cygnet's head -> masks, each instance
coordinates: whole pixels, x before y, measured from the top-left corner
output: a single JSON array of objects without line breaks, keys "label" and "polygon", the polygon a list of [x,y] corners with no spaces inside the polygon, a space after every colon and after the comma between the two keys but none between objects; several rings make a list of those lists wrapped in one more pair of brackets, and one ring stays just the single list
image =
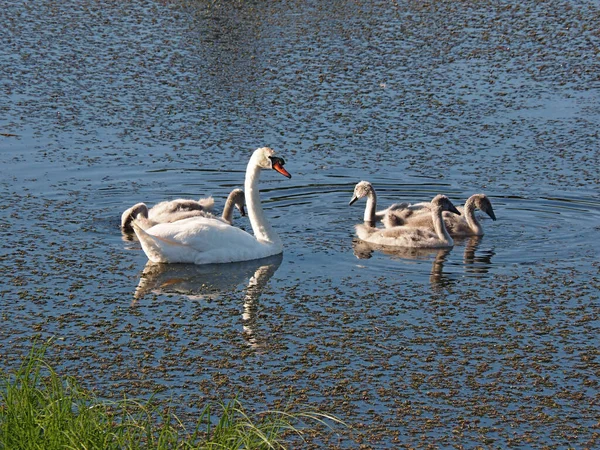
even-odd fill
[{"label": "cygnet's head", "polygon": [[374,193],[374,190],[371,184],[367,181],[360,181],[355,187],[353,196],[349,203],[350,206],[359,199],[369,195],[370,193]]},{"label": "cygnet's head", "polygon": [[134,232],[133,228],[131,224],[133,220],[137,219],[139,215],[147,219],[148,215],[148,209],[146,203],[138,203],[133,206],[125,211],[122,215],[121,220],[121,228],[124,232],[128,233],[132,233]]},{"label": "cygnet's head", "polygon": [[242,189],[234,189],[229,195],[229,199],[239,211],[241,216],[243,217],[246,215],[245,208],[245,197],[244,193]]},{"label": "cygnet's head", "polygon": [[457,215],[461,215],[458,209],[452,203],[447,196],[440,194],[432,198],[431,204],[433,208],[441,208],[442,211],[448,211]]},{"label": "cygnet's head", "polygon": [[272,149],[268,147],[262,147],[255,150],[251,158],[251,163],[253,163],[257,166],[263,169],[271,169],[275,170],[288,178],[291,178],[291,174],[284,168],[285,162],[283,158],[276,156],[276,152]]},{"label": "cygnet's head", "polygon": [[489,199],[485,194],[476,194],[471,197],[474,199],[474,205],[479,209],[488,215],[491,219],[495,221],[496,217]]}]

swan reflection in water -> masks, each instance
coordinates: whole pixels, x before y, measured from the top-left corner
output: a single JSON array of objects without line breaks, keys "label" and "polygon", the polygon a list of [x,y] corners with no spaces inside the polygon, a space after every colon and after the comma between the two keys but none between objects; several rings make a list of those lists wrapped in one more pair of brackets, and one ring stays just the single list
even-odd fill
[{"label": "swan reflection in water", "polygon": [[[260,348],[255,332],[257,321],[258,301],[268,282],[279,267],[283,258],[282,254],[256,260],[224,264],[209,264],[205,265],[185,264],[163,264],[148,262],[144,269],[135,292],[132,306],[136,305],[142,298],[150,293],[157,294],[178,294],[195,301],[210,301],[218,299],[227,293],[244,292],[242,321],[244,337],[252,348]],[[246,287],[241,290],[241,285]]]},{"label": "swan reflection in water", "polygon": [[[444,272],[444,267],[452,248],[427,249],[425,248],[408,248],[384,246],[374,244],[358,239],[353,239],[353,246],[354,255],[360,259],[367,259],[372,257],[373,252],[377,251],[392,257],[407,260],[420,260],[424,261],[433,258],[432,267],[430,274],[430,283],[436,287],[444,287],[456,282]],[[463,238],[456,238],[454,249],[464,244],[463,264],[466,273],[475,275],[486,274],[490,271],[492,264],[491,260],[495,253],[493,250],[482,251],[477,251],[483,238],[482,236],[471,236]]]}]

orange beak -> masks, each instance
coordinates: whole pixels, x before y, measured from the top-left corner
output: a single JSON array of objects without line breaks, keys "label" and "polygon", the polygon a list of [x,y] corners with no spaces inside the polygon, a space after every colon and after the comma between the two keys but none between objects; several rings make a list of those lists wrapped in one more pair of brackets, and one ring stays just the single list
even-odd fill
[{"label": "orange beak", "polygon": [[280,161],[274,161],[272,165],[273,169],[275,170],[284,176],[288,178],[291,178],[291,174],[284,168]]}]

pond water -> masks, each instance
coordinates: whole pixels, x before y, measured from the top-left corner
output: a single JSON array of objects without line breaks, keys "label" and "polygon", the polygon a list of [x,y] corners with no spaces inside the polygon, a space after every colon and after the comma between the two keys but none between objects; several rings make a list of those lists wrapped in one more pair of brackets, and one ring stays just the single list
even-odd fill
[{"label": "pond water", "polygon": [[[591,448],[599,444],[600,174],[599,126],[600,122],[600,8],[597,1],[492,2],[346,1],[217,2],[193,1],[36,1],[25,3],[0,0],[0,81],[0,323],[0,368],[15,367],[35,339],[55,337],[49,356],[62,372],[74,374],[103,397],[146,396],[156,392],[190,415],[210,401],[239,395],[243,403],[258,411],[287,404],[310,405],[338,416],[350,425],[322,441],[307,436],[306,448],[475,448]],[[272,172],[261,175],[261,194],[266,215],[285,243],[283,255],[264,260],[220,266],[150,266],[138,243],[120,234],[120,212],[141,200],[151,204],[171,198],[213,196],[219,208],[232,187],[241,187],[250,152],[266,144],[285,158],[291,181]],[[364,201],[348,206],[356,182],[369,179],[377,191],[380,205],[428,200],[442,192],[460,205],[473,193],[486,192],[499,220],[483,219],[484,237],[458,240],[452,249],[431,252],[379,251],[354,238],[354,225],[362,220]],[[235,217],[236,224],[250,231],[248,219]]]}]

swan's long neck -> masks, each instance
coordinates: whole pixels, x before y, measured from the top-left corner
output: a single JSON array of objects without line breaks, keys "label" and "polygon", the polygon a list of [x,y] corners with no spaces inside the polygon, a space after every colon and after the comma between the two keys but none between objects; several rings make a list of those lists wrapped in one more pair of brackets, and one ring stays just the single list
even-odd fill
[{"label": "swan's long neck", "polygon": [[453,239],[449,234],[444,223],[443,218],[443,211],[441,206],[432,204],[432,214],[433,226],[436,233],[439,239],[449,244],[449,245],[453,245]]},{"label": "swan's long neck", "polygon": [[464,213],[465,219],[469,227],[473,232],[473,233],[478,235],[483,233],[483,228],[478,220],[475,215],[475,200],[471,197],[465,202],[464,209]]},{"label": "swan's long neck", "polygon": [[246,205],[249,219],[256,239],[260,241],[265,241],[276,244],[281,244],[281,240],[266,220],[263,211],[260,200],[260,192],[258,188],[258,184],[261,169],[255,163],[252,157],[247,168],[244,188],[245,192]]},{"label": "swan's long neck", "polygon": [[371,226],[375,226],[376,206],[377,201],[376,194],[374,190],[369,190],[367,195],[367,199],[366,204],[364,215],[364,222],[369,224]]}]

